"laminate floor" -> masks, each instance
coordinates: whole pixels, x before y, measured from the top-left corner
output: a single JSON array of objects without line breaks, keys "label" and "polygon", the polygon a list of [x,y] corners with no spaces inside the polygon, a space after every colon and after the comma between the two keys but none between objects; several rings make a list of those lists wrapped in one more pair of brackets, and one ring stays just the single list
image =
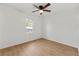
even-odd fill
[{"label": "laminate floor", "polygon": [[77,56],[78,54],[78,49],[73,47],[69,46],[59,43],[45,39],[41,38],[41,39],[36,40],[25,43],[14,46],[8,48],[2,49],[0,51],[0,56]]}]

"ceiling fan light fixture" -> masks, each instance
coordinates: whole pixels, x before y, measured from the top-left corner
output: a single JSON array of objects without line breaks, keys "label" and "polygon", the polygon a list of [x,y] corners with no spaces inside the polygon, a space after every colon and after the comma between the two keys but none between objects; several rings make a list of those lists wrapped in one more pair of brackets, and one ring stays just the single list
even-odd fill
[{"label": "ceiling fan light fixture", "polygon": [[43,11],[44,10],[39,10],[40,15],[42,15]]}]

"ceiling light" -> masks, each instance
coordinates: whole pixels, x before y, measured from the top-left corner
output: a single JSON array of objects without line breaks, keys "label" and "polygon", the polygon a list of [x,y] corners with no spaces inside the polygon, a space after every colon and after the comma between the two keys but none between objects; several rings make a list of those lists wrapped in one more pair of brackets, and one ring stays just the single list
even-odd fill
[{"label": "ceiling light", "polygon": [[42,15],[43,11],[44,10],[39,10],[40,15]]}]

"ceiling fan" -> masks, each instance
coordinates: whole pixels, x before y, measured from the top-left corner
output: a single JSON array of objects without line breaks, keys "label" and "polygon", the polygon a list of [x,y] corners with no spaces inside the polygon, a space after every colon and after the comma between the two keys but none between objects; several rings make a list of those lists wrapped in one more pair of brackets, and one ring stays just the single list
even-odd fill
[{"label": "ceiling fan", "polygon": [[39,11],[39,12],[41,16],[44,11],[47,12],[51,12],[51,10],[49,10],[45,9],[52,4],[48,3],[44,6],[43,5],[35,6],[37,5],[32,5],[37,8],[37,10],[31,12],[35,12]]}]

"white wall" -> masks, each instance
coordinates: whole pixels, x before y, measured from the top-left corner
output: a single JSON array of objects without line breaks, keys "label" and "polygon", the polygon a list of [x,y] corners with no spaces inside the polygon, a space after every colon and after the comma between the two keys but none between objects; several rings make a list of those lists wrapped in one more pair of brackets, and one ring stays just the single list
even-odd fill
[{"label": "white wall", "polygon": [[[52,13],[52,14],[45,17],[45,25],[44,23],[45,27],[44,31],[46,29],[45,33],[46,35],[44,37],[50,40],[55,41],[68,45],[78,48],[79,46],[79,40],[78,36],[79,38],[78,34],[79,28],[79,23],[78,25],[79,21],[79,17],[77,17],[78,13],[77,15],[78,11],[77,13],[78,10],[72,9],[73,8],[69,9],[63,10],[60,12],[57,12],[54,10],[55,13]],[[64,6],[63,4],[61,5]],[[62,7],[59,8],[61,9]],[[66,7],[63,8],[64,9]]]},{"label": "white wall", "polygon": [[[41,20],[39,20],[39,17],[36,17],[32,15],[33,16],[29,15],[28,16],[24,14],[23,14],[16,10],[12,8],[6,7],[8,6],[0,5],[0,49],[8,47],[19,44],[29,41],[36,39],[41,37],[41,27],[40,23],[41,25]],[[26,27],[25,26],[26,18],[32,19],[33,21],[33,28],[32,32],[27,32],[26,28],[25,30]]]}]

